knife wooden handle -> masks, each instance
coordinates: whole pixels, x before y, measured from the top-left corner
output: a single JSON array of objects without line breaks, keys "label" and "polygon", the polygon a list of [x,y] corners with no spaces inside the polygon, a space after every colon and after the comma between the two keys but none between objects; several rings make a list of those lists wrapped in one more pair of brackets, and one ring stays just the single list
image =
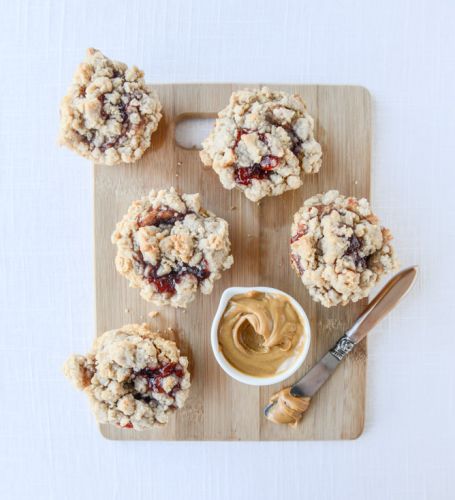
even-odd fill
[{"label": "knife wooden handle", "polygon": [[417,273],[418,267],[414,266],[405,269],[393,277],[381,290],[372,301],[350,329],[346,332],[345,336],[355,344],[361,341],[373,327],[387,315],[407,293],[414,283]]}]

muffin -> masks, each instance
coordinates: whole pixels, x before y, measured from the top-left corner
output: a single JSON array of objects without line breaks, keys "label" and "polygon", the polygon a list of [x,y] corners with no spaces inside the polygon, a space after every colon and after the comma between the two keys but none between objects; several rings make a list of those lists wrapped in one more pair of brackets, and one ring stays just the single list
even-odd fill
[{"label": "muffin", "polygon": [[112,243],[117,245],[116,267],[119,273],[128,279],[131,287],[140,288],[141,297],[157,305],[170,305],[176,307],[186,307],[195,297],[198,290],[205,294],[210,294],[215,281],[220,278],[223,271],[231,267],[233,263],[227,222],[202,208],[199,194],[178,194],[173,187],[168,190],[152,191],[146,196],[132,203],[127,213],[118,224],[112,236]]},{"label": "muffin", "polygon": [[131,163],[140,159],[151,143],[151,135],[157,129],[161,116],[161,106],[156,93],[143,79],[143,72],[134,66],[130,67],[120,62],[110,60],[99,51],[90,47],[84,62],[78,66],[67,94],[63,99],[60,106],[61,120],[59,141],[80,155],[95,162],[110,165],[121,163]]},{"label": "muffin", "polygon": [[299,188],[302,184],[301,173],[315,173],[319,171],[322,157],[321,146],[313,137],[314,120],[307,112],[305,101],[298,95],[291,95],[285,92],[272,91],[265,87],[257,90],[242,90],[233,93],[228,106],[219,113],[213,130],[202,144],[201,159],[204,164],[212,167],[218,175],[223,186],[227,189],[237,188],[243,191],[246,197],[252,201],[258,201],[264,197],[280,195],[286,191]]},{"label": "muffin", "polygon": [[133,324],[106,332],[94,341],[91,351],[86,355],[72,355],[64,364],[64,372],[77,388],[85,392],[98,422],[111,424],[124,428],[143,430],[168,423],[170,413],[183,406],[188,396],[190,385],[190,374],[188,370],[188,359],[182,355],[174,342],[163,338],[146,324]]},{"label": "muffin", "polygon": [[369,203],[365,198],[358,200],[353,197],[345,197],[335,190],[309,198],[294,216],[294,221],[292,225],[290,245],[292,266],[308,290],[313,299],[326,307],[355,302],[368,296],[371,290],[383,276],[398,268],[394,250],[390,243],[392,237],[388,229],[381,226],[377,217],[371,210]]}]

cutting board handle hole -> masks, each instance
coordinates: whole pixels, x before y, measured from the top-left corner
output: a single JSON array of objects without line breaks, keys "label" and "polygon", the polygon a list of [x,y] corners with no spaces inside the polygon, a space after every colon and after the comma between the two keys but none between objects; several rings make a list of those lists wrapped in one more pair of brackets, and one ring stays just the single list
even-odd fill
[{"label": "cutting board handle hole", "polygon": [[187,150],[198,150],[202,149],[201,143],[209,134],[213,127],[216,116],[216,114],[199,113],[185,113],[177,116],[175,127],[175,142],[180,147]]}]

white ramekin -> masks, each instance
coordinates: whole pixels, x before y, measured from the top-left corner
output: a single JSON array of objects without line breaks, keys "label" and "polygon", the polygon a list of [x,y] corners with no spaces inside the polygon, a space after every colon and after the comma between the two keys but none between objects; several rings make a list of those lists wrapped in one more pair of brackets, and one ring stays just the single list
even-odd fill
[{"label": "white ramekin", "polygon": [[[250,385],[261,386],[270,385],[281,382],[289,377],[299,369],[308,354],[311,341],[311,332],[309,320],[303,308],[294,298],[282,291],[274,288],[266,287],[256,287],[231,287],[225,290],[221,297],[220,302],[212,323],[211,332],[211,344],[214,355],[218,363],[225,372],[237,381]],[[303,350],[293,364],[286,370],[276,375],[269,377],[255,377],[241,372],[234,367],[227,361],[219,347],[218,338],[218,328],[220,320],[225,310],[230,299],[235,295],[249,292],[250,291],[256,291],[266,293],[284,295],[291,303],[300,316],[304,327],[305,337],[305,345]]]}]

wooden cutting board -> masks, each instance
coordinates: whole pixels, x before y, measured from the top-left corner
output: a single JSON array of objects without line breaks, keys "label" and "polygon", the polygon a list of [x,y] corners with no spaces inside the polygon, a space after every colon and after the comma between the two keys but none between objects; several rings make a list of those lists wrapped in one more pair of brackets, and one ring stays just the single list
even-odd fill
[{"label": "wooden cutting board", "polygon": [[[364,423],[366,343],[359,345],[341,365],[315,398],[302,423],[296,428],[274,425],[263,417],[262,410],[272,393],[300,378],[333,344],[352,322],[366,302],[326,309],[313,301],[289,264],[289,234],[293,215],[308,197],[335,187],[343,194],[368,197],[370,192],[370,149],[371,133],[370,96],[366,88],[351,86],[297,85],[269,85],[273,88],[301,94],[307,102],[309,111],[315,119],[315,135],[323,150],[323,165],[319,174],[305,176],[303,187],[280,196],[267,198],[256,204],[247,200],[241,192],[224,190],[213,170],[202,166],[197,150],[183,149],[176,144],[174,134],[177,121],[189,116],[213,116],[228,103],[231,92],[246,86],[225,84],[155,85],[163,106],[164,116],[152,141],[152,146],[138,164],[112,167],[99,165],[94,166],[96,313],[97,334],[130,323],[147,321],[160,329],[172,328],[184,354],[191,359],[192,388],[185,407],[172,416],[167,426],[142,433],[101,424],[101,433],[109,439],[124,440],[291,440],[354,439],[362,433]],[[112,231],[132,201],[144,195],[152,188],[171,187],[187,193],[200,192],[205,207],[228,221],[235,263],[216,284],[211,296],[199,295],[186,311],[164,307],[156,319],[149,319],[146,313],[157,309],[140,298],[138,289],[129,289],[126,280],[117,273],[114,266],[115,247],[109,242]],[[283,384],[261,388],[243,385],[229,378],[216,363],[210,347],[210,327],[222,290],[233,285],[260,285],[276,287],[292,295],[304,306],[312,326],[312,344],[306,362],[298,372]]]}]

